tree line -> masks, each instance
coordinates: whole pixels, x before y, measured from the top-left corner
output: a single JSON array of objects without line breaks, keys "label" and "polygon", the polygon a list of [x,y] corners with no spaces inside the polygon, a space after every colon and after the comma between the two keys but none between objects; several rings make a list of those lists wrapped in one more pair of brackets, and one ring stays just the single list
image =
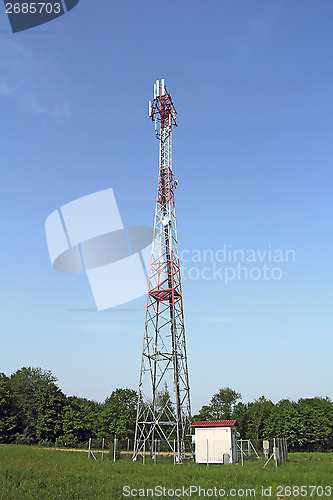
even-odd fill
[{"label": "tree line", "polygon": [[250,439],[257,445],[260,440],[279,438],[287,438],[289,451],[324,451],[333,450],[333,404],[329,397],[300,398],[296,403],[285,398],[274,404],[263,396],[252,402],[246,403],[240,402],[241,394],[228,387],[220,389],[211,399],[209,405],[203,406],[195,418],[199,420],[214,420],[237,419],[238,425],[238,431],[242,439]]},{"label": "tree line", "polygon": [[[25,367],[18,370],[9,377],[0,372],[0,443],[34,444],[76,447],[87,443],[89,438],[110,440],[114,438],[123,439],[134,439],[134,434],[138,393],[131,389],[117,389],[102,403],[74,396],[66,396],[57,385],[57,380],[50,371],[31,367]],[[242,438],[252,440],[257,444],[259,440],[280,437],[287,437],[289,449],[297,451],[308,450],[333,450],[333,404],[330,399],[321,397],[300,399],[296,402],[285,399],[274,404],[263,396],[253,402],[241,403],[241,394],[226,386],[213,396],[208,404],[203,406],[193,420],[221,420],[236,419],[238,423],[238,432]],[[162,408],[169,395],[167,385],[157,396]]]},{"label": "tree line", "polygon": [[5,443],[30,444],[52,445],[74,447],[86,444],[89,438],[104,439],[133,437],[136,414],[137,395],[136,391],[129,389],[117,389],[102,403],[74,396],[66,396],[56,384],[57,380],[50,371],[31,367],[25,367],[18,370],[9,377],[0,372],[0,442]]}]

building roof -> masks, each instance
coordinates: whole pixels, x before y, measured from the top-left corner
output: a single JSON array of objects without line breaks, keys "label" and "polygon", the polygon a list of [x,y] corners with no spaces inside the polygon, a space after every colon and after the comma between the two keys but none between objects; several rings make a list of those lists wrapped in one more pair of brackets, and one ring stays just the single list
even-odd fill
[{"label": "building roof", "polygon": [[191,427],[197,428],[208,427],[230,427],[238,425],[237,420],[219,420],[217,421],[196,421],[192,423]]}]

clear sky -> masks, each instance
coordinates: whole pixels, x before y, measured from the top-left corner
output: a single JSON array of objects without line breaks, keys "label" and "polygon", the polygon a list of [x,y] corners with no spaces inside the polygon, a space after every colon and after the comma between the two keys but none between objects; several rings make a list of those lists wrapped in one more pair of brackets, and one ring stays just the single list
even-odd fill
[{"label": "clear sky", "polygon": [[[158,146],[147,112],[155,79],[164,77],[178,112],[179,127],[174,131],[173,166],[179,182],[176,192],[178,239],[183,258],[183,294],[193,412],[198,411],[220,387],[228,386],[242,393],[244,403],[264,395],[275,402],[281,399],[333,395],[332,370],[332,230],[333,3],[328,0],[170,0],[166,2],[123,0],[119,2],[82,0],[72,11],[48,24],[13,35],[2,5],[0,15],[1,222],[1,335],[0,370],[8,375],[24,366],[37,366],[53,371],[63,392],[102,401],[117,387],[138,388],[146,301],[144,297],[105,312],[97,312],[86,276],[58,273],[51,268],[43,226],[48,215],[69,201],[112,186],[125,225],[152,225],[157,188]],[[226,284],[225,267],[232,268],[236,276]],[[242,250],[223,263],[223,251]],[[241,262],[242,256],[252,255],[252,262]]]}]

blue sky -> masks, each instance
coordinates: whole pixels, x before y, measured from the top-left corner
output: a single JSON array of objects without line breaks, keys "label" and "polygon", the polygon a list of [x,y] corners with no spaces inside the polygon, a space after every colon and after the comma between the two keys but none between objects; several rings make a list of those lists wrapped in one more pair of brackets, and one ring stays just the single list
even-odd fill
[{"label": "blue sky", "polygon": [[[179,181],[176,197],[179,250],[216,252],[224,248],[261,251],[294,250],[295,259],[288,262],[264,262],[267,266],[280,268],[281,279],[233,279],[227,284],[218,277],[203,280],[201,273],[204,267],[237,267],[238,262],[189,263],[201,277],[183,280],[184,305],[193,411],[197,411],[221,387],[229,386],[243,394],[243,401],[250,401],[263,395],[275,402],[281,399],[332,395],[332,162],[333,4],[327,0],[306,1],[272,0],[266,1],[186,0],[167,3],[101,0],[97,2],[83,0],[70,12],[46,25],[13,35],[3,8],[0,14],[1,206],[3,244],[1,264],[1,370],[8,375],[23,366],[40,366],[53,372],[64,392],[102,401],[117,387],[138,388],[146,300],[144,296],[119,308],[97,313],[86,276],[57,273],[51,267],[43,226],[48,215],[69,201],[112,186],[125,225],[152,225],[157,188],[158,144],[147,115],[147,101],[152,98],[154,80],[164,77],[178,112],[179,127],[174,131],[173,170]],[[248,271],[264,263],[246,263]]]}]

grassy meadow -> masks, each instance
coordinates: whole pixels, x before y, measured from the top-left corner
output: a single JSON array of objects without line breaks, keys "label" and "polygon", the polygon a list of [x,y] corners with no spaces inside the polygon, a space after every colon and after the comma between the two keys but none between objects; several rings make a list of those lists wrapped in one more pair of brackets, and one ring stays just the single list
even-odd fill
[{"label": "grassy meadow", "polygon": [[333,498],[333,453],[295,453],[289,455],[289,461],[276,469],[272,459],[264,469],[264,460],[255,459],[236,465],[198,465],[189,461],[181,465],[174,466],[171,457],[160,457],[156,465],[149,458],[144,465],[140,462],[134,463],[126,456],[114,463],[111,454],[105,456],[102,462],[100,454],[95,453],[97,460],[88,459],[87,452],[63,451],[16,445],[0,445],[0,499],[7,499],[108,499],[115,500],[127,498],[165,498],[169,500],[177,498],[254,498],[272,498],[276,499],[297,498],[321,499]]}]

